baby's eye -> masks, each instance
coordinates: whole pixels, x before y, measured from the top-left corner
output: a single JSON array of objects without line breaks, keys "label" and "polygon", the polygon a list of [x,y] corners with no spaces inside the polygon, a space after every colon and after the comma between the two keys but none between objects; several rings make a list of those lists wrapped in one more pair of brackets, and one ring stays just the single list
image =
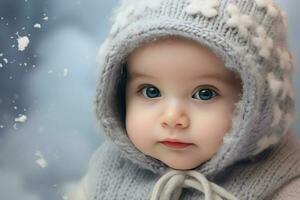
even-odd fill
[{"label": "baby's eye", "polygon": [[147,98],[157,98],[157,97],[161,96],[160,92],[156,87],[152,86],[147,85],[149,86],[144,86],[141,91],[144,97],[145,96]]},{"label": "baby's eye", "polygon": [[209,100],[214,97],[218,95],[218,93],[211,89],[201,89],[197,91],[192,97],[196,99],[205,100],[205,101]]}]

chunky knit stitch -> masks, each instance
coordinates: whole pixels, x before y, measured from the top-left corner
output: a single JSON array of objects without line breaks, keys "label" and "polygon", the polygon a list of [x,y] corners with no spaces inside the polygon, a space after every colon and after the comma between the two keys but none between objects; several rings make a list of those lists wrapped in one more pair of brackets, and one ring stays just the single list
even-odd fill
[{"label": "chunky knit stitch", "polygon": [[[271,199],[275,192],[284,184],[289,182],[293,177],[300,177],[300,144],[296,137],[290,132],[276,147],[264,152],[255,158],[243,160],[228,168],[213,179],[209,181],[223,187],[228,192],[232,193],[237,199],[244,200],[254,200]],[[145,200],[150,199],[154,187],[158,180],[161,178],[159,174],[155,174],[148,170],[144,169],[122,157],[120,151],[111,142],[106,141],[94,154],[91,160],[88,172],[86,177],[88,200],[118,200],[122,199],[139,200]],[[179,184],[173,191],[172,200],[178,199],[176,193],[181,193],[180,200],[200,200],[205,198],[202,193],[190,187],[186,188]]]},{"label": "chunky knit stitch", "polygon": [[[289,50],[286,37],[287,23],[286,14],[271,0],[142,0],[123,0],[114,13],[112,29],[99,50],[99,66],[102,70],[98,78],[97,94],[95,102],[96,114],[99,123],[103,128],[108,140],[112,142],[97,153],[103,155],[95,158],[91,165],[95,172],[89,177],[95,181],[88,181],[91,199],[147,199],[159,177],[168,172],[170,168],[160,161],[142,153],[135,147],[127,136],[121,110],[124,110],[120,94],[116,89],[122,76],[122,68],[129,54],[138,47],[159,38],[173,36],[186,38],[209,48],[224,62],[225,67],[239,74],[243,84],[243,92],[240,100],[237,105],[232,122],[232,128],[224,137],[222,146],[212,158],[193,170],[203,175],[209,180],[227,189],[240,199],[263,199],[292,179],[300,175],[299,166],[299,159],[296,154],[299,150],[297,143],[285,142],[290,125],[294,121],[295,97],[291,79],[293,73],[296,68],[292,54]],[[199,199],[199,194],[188,189],[182,191],[182,195],[190,199]],[[265,161],[259,159],[254,162],[242,162],[246,160],[262,156]],[[227,175],[222,179],[218,179],[222,174]],[[270,154],[266,153],[269,149],[273,149]],[[289,158],[295,159],[287,162]],[[132,191],[129,186],[134,188]]]}]

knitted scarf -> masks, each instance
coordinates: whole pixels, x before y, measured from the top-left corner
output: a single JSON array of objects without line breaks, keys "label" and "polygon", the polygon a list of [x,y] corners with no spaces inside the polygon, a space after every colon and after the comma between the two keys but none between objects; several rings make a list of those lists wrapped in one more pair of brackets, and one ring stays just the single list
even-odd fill
[{"label": "knitted scarf", "polygon": [[106,141],[93,155],[89,165],[89,172],[87,175],[87,188],[89,196],[88,200],[122,200],[120,199],[141,200],[153,199],[162,200],[199,200],[203,199],[207,200],[224,199],[257,200],[270,199],[275,192],[295,178],[300,177],[300,145],[298,140],[290,131],[285,138],[277,145],[253,158],[241,161],[225,169],[221,172],[212,180],[207,180],[204,176],[198,179],[194,177],[201,177],[201,174],[195,170],[181,171],[171,170],[162,176],[142,168],[123,157],[121,152],[111,142]]}]

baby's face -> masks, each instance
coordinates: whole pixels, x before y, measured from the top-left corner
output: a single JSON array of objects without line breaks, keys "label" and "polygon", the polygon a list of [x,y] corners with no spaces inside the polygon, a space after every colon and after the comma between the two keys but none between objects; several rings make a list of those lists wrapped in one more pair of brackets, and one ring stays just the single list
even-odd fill
[{"label": "baby's face", "polygon": [[241,92],[241,81],[235,77],[233,73],[225,68],[221,60],[216,57],[210,50],[191,41],[173,38],[160,40],[144,45],[133,52],[128,59],[128,76],[126,88],[126,129],[129,137],[135,146],[142,152],[161,161],[170,167],[176,169],[191,169],[198,166],[211,158],[218,149],[222,143],[223,137],[231,128],[233,113],[237,101]]}]

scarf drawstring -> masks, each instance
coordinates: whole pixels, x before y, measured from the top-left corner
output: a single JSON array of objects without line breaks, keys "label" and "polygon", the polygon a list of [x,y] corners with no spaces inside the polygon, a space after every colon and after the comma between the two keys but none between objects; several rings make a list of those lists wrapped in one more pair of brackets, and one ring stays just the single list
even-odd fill
[{"label": "scarf drawstring", "polygon": [[237,198],[223,188],[213,183],[208,181],[205,176],[198,172],[193,170],[187,171],[171,170],[165,174],[159,179],[155,185],[152,193],[151,200],[178,200],[181,194],[183,188],[187,188],[190,187],[195,189],[203,193],[205,197],[205,200],[220,200],[224,199],[229,200],[238,200]]}]

